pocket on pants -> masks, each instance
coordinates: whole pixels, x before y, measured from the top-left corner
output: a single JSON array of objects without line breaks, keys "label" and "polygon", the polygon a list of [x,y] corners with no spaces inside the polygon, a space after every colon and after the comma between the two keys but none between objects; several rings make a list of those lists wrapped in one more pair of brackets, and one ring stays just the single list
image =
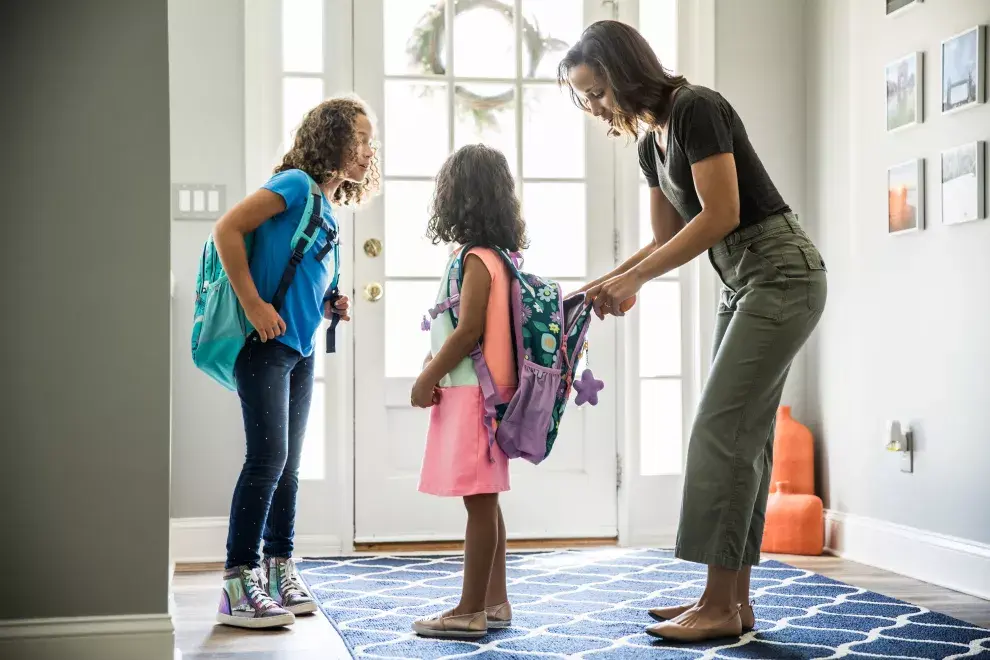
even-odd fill
[{"label": "pocket on pants", "polygon": [[827,298],[827,269],[825,263],[818,250],[813,245],[802,246],[801,251],[809,270],[807,301],[809,309],[818,313],[824,309]]},{"label": "pocket on pants", "polygon": [[788,290],[790,285],[787,278],[782,275],[774,264],[765,257],[746,247],[739,252],[736,271],[738,287],[735,298],[735,308],[740,311],[778,322],[782,316]]}]

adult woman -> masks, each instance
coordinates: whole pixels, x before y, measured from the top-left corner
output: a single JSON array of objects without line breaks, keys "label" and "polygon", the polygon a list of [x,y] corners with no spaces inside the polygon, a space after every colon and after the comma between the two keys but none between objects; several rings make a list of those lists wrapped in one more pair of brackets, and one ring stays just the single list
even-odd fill
[{"label": "adult woman", "polygon": [[772,458],[773,421],[790,364],[822,316],[827,293],[825,263],[772,182],[748,138],[740,117],[722,95],[666,72],[643,37],[635,29],[613,20],[592,24],[559,64],[559,82],[567,85],[577,106],[608,123],[610,135],[637,137],[646,128],[639,145],[640,166],[649,183],[653,240],[611,272],[584,287],[599,316],[621,313],[618,307],[646,282],[684,264],[706,251],[723,284],[714,337],[712,366],[690,435],[675,556],[708,565],[707,586],[698,602],[675,608],[656,608],[649,613],[661,622],[646,629],[650,634],[672,640],[695,641],[740,634],[755,624],[748,600],[750,568],[759,561]]},{"label": "adult woman", "polygon": [[[248,340],[234,364],[238,393],[241,400],[247,450],[230,509],[224,580],[216,619],[225,624],[248,628],[267,628],[294,624],[296,614],[315,612],[317,606],[300,579],[292,559],[299,464],[313,390],[315,338],[322,319],[336,314],[348,321],[348,299],[342,296],[333,308],[327,291],[339,267],[331,247],[337,233],[333,205],[358,205],[373,196],[378,184],[377,157],[373,146],[374,130],[371,111],[359,98],[335,97],[324,101],[305,114],[292,145],[266,183],[228,211],[213,229],[217,248],[232,285],[257,336]],[[292,256],[296,229],[312,194],[311,182],[318,184],[322,198],[314,233],[317,247],[296,263],[294,276],[287,289],[282,280]],[[254,235],[250,262],[245,249],[245,235]],[[279,294],[284,299],[278,310],[271,303]],[[264,537],[264,567],[258,553]]]}]

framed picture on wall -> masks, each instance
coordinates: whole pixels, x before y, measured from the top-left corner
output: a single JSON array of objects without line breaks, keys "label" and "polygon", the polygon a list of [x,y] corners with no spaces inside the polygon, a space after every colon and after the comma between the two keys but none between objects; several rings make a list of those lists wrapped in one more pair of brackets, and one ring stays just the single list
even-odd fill
[{"label": "framed picture on wall", "polygon": [[941,155],[941,200],[942,224],[947,225],[956,224],[983,219],[985,214],[984,156],[985,150],[985,142],[977,141],[943,151]]},{"label": "framed picture on wall", "polygon": [[885,0],[886,4],[886,15],[889,16],[897,14],[914,7],[921,3],[924,0]]},{"label": "framed picture on wall", "polygon": [[943,114],[955,112],[976,106],[985,102],[986,26],[980,24],[941,42],[941,104]]},{"label": "framed picture on wall", "polygon": [[888,234],[899,234],[919,231],[924,229],[924,159],[917,159],[889,167],[887,176],[888,188]]},{"label": "framed picture on wall", "polygon": [[888,64],[885,71],[886,85],[886,129],[890,132],[923,123],[923,52],[915,52]]}]

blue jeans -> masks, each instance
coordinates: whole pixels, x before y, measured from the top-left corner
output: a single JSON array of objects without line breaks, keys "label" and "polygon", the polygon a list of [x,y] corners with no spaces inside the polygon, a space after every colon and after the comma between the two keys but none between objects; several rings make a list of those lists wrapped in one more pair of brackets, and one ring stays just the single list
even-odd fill
[{"label": "blue jeans", "polygon": [[235,375],[242,408],[246,438],[246,457],[233,495],[228,530],[226,568],[247,565],[255,568],[260,562],[259,549],[263,535],[266,557],[288,557],[292,554],[300,456],[313,392],[314,356],[303,358],[300,353],[276,340],[265,342],[250,339],[235,362]]}]

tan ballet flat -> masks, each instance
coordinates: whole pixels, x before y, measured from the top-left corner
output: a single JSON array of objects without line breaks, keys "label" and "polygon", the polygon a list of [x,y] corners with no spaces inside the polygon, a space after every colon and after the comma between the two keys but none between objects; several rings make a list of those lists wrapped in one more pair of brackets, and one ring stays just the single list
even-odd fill
[{"label": "tan ballet flat", "polygon": [[502,604],[486,607],[486,614],[489,629],[499,629],[511,627],[512,617],[512,613],[510,604],[506,602]]},{"label": "tan ballet flat", "polygon": [[452,615],[452,610],[415,621],[412,625],[414,632],[420,636],[459,639],[477,639],[485,636],[488,631],[488,626],[485,612],[480,612],[461,615]]},{"label": "tan ballet flat", "polygon": [[742,628],[738,609],[724,620],[714,625],[702,628],[694,627],[687,627],[673,621],[668,621],[652,625],[646,628],[647,634],[670,641],[687,642],[699,642],[722,638],[742,636]]},{"label": "tan ballet flat", "polygon": [[[662,622],[674,619],[693,607],[695,603],[690,604],[657,608],[651,608],[648,612],[649,616],[655,620]],[[749,632],[755,628],[755,613],[753,609],[752,602],[741,606],[739,610],[742,629],[743,632]]]}]

